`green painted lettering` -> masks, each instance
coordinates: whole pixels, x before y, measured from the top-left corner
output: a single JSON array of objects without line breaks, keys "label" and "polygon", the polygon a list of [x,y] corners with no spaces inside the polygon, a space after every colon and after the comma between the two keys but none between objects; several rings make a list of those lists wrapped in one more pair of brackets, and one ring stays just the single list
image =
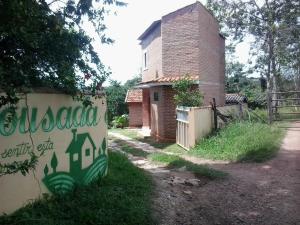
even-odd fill
[{"label": "green painted lettering", "polygon": [[55,125],[54,122],[54,118],[53,113],[50,107],[49,106],[42,120],[42,130],[45,132],[49,132],[53,130]]},{"label": "green painted lettering", "polygon": [[[67,108],[68,107],[63,107],[59,109],[56,116],[56,125],[58,129],[62,130],[66,128],[71,128],[71,120],[70,122],[71,117],[72,109],[71,107]],[[64,115],[65,113],[65,117]]]},{"label": "green painted lettering", "polygon": [[81,114],[79,117],[78,113],[80,109],[82,113],[83,108],[82,106],[78,106],[76,107],[75,108],[72,115],[72,123],[73,127],[78,128],[76,127],[80,126],[80,120],[79,122],[77,121],[81,118]]},{"label": "green painted lettering", "polygon": [[16,114],[12,115],[11,110],[12,109],[6,108],[0,114],[0,134],[4,136],[9,136],[14,133],[15,129],[16,131],[17,123],[17,116]]},{"label": "green painted lettering", "polygon": [[[22,108],[21,113],[21,115],[19,119],[19,131],[22,135],[23,134],[28,132],[28,125],[31,132],[34,133],[37,131],[38,127],[36,127],[37,109],[38,108],[32,108],[31,114],[31,118],[29,122],[28,120],[29,116],[28,114],[29,112],[28,108]],[[26,127],[26,123],[27,125]]]},{"label": "green painted lettering", "polygon": [[97,119],[97,107],[91,107],[87,109],[86,116],[86,122],[87,126],[96,126],[98,122]]},{"label": "green painted lettering", "polygon": [[86,107],[83,107],[81,115],[80,124],[81,128],[82,127],[86,125]]}]

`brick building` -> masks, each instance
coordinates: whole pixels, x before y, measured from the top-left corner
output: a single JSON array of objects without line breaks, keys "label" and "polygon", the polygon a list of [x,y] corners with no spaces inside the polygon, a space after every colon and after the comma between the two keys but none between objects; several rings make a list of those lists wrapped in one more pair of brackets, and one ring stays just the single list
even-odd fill
[{"label": "brick building", "polygon": [[129,127],[141,127],[143,126],[143,122],[142,115],[143,117],[142,106],[142,90],[140,89],[133,89],[128,91],[126,97],[125,101],[128,105],[129,109]]},{"label": "brick building", "polygon": [[143,63],[142,82],[139,86],[142,90],[142,114],[143,128],[150,128],[152,136],[159,140],[166,141],[175,140],[176,132],[175,106],[173,100],[174,92],[172,89],[172,83],[188,73],[190,75],[204,95],[204,104],[207,105],[215,98],[218,105],[224,105],[225,101],[225,58],[224,54],[225,50],[225,39],[219,32],[219,26],[217,21],[214,17],[199,1],[164,16],[159,20],[152,23],[139,38],[142,51]]}]

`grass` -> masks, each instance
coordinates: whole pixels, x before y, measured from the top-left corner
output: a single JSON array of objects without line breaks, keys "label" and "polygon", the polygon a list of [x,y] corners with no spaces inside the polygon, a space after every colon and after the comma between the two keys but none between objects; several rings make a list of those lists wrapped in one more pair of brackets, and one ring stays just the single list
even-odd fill
[{"label": "grass", "polygon": [[110,131],[121,134],[123,135],[142,142],[147,143],[152,146],[165,152],[170,152],[180,154],[185,154],[186,152],[187,151],[175,143],[163,143],[157,142],[151,137],[144,137],[139,134],[136,130],[126,129],[111,129],[108,131]]},{"label": "grass", "polygon": [[270,127],[268,124],[244,122],[238,122],[230,124],[221,130],[216,135],[205,138],[194,148],[189,152],[190,154],[201,157],[216,160],[245,161],[262,162],[274,156],[279,148],[283,135],[284,131],[275,125]]},{"label": "grass", "polygon": [[135,139],[143,138],[143,136],[139,134],[136,130],[130,129],[129,129],[114,128],[110,129],[109,130],[109,131],[121,134],[122,135],[126,136],[130,138]]},{"label": "grass", "polygon": [[128,142],[114,138],[111,139],[120,146],[121,150],[134,156],[141,157],[146,157],[150,154],[146,152],[139,148],[133,147],[126,143]]},{"label": "grass", "polygon": [[174,155],[170,155],[162,153],[153,153],[148,156],[148,158],[155,162],[159,162],[162,163],[167,164],[167,167],[172,169],[186,167],[186,171],[187,170],[194,173],[197,177],[202,178],[204,177],[212,180],[214,179],[223,178],[227,176],[227,174],[221,171],[216,170],[208,167],[204,165],[199,165],[183,159],[181,157]]},{"label": "grass", "polygon": [[152,182],[150,176],[135,166],[123,155],[116,153],[110,153],[109,162],[109,169],[108,176],[88,186],[78,188],[72,193],[62,196],[46,196],[39,200],[27,205],[9,216],[5,215],[0,217],[0,224],[3,225],[35,225],[39,224],[44,225],[91,225],[95,224],[100,225],[129,225],[154,224],[151,214],[151,204],[150,200],[152,193]]},{"label": "grass", "polygon": [[179,156],[175,155],[171,155],[163,153],[157,152],[159,153],[148,153],[139,148],[133,147],[129,145],[124,141],[116,139],[113,139],[114,142],[118,143],[122,150],[123,151],[132,155],[147,158],[154,162],[158,162],[160,163],[167,164],[167,167],[171,169],[184,167],[185,166],[188,171],[193,172],[196,176],[201,178],[205,177],[209,179],[211,179],[224,178],[227,174],[221,171],[215,170],[208,167],[204,165],[198,165],[183,159]]}]

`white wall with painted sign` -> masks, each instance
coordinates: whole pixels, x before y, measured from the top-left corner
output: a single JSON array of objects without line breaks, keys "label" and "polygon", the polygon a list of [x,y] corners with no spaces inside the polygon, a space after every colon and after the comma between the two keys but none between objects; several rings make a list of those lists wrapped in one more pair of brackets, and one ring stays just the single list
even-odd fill
[{"label": "white wall with painted sign", "polygon": [[10,213],[31,201],[40,197],[44,193],[51,193],[55,192],[64,193],[73,189],[75,185],[85,185],[96,179],[100,176],[104,176],[107,172],[107,137],[106,114],[106,103],[105,98],[92,99],[94,103],[92,106],[84,107],[81,102],[74,101],[72,97],[64,94],[46,93],[33,93],[31,94],[23,95],[18,105],[16,114],[9,123],[6,118],[10,115],[8,108],[2,107],[0,110],[0,163],[2,164],[25,160],[29,158],[30,151],[34,151],[39,157],[39,161],[36,169],[25,176],[19,173],[0,177],[0,214],[5,213]]}]

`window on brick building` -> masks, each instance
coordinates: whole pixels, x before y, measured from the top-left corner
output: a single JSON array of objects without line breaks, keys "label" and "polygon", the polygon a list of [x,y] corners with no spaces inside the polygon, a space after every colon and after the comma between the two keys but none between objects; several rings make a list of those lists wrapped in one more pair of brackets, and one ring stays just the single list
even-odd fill
[{"label": "window on brick building", "polygon": [[159,101],[159,96],[158,92],[154,92],[153,99],[154,97],[154,101]]},{"label": "window on brick building", "polygon": [[144,51],[143,56],[143,68],[146,69],[147,69],[148,63],[148,55],[147,51]]}]

